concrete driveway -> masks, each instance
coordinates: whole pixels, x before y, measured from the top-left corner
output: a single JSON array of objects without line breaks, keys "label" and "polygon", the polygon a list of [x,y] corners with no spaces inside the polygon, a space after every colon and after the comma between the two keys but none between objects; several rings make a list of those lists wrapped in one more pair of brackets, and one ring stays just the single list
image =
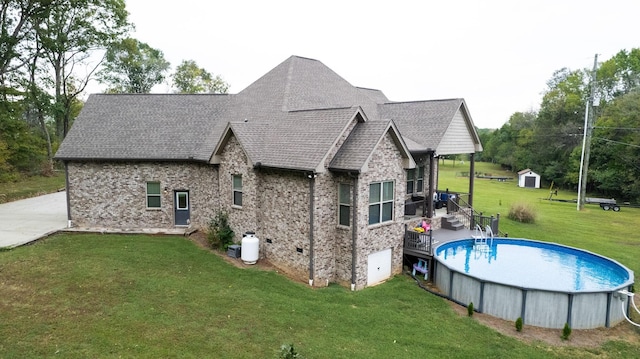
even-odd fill
[{"label": "concrete driveway", "polygon": [[7,203],[0,204],[0,248],[5,247],[16,247],[33,241],[67,227],[67,215],[66,192],[55,193],[31,198]]}]

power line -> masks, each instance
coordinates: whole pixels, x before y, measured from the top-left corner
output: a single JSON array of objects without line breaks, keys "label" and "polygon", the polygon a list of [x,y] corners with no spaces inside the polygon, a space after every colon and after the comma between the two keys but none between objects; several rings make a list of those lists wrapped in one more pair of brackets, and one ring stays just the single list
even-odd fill
[{"label": "power line", "polygon": [[636,145],[618,141],[608,139],[599,137],[593,137],[593,139],[597,139],[602,141],[607,142],[619,144],[631,147],[640,148],[640,145]]}]

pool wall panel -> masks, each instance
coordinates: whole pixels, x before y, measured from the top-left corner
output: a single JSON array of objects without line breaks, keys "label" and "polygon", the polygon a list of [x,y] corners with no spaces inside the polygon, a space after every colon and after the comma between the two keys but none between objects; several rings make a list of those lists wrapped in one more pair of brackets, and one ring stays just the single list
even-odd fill
[{"label": "pool wall panel", "polygon": [[464,305],[467,305],[472,302],[474,304],[474,308],[479,308],[480,302],[480,283],[477,279],[466,276],[456,272],[454,272],[454,276],[453,285],[451,291],[451,297],[455,300]]},{"label": "pool wall panel", "polygon": [[571,318],[571,327],[575,329],[589,329],[606,326],[607,304],[607,293],[585,293],[583,294],[575,294],[573,298]]},{"label": "pool wall panel", "polygon": [[[610,313],[610,325],[612,326],[622,321],[626,320],[623,314],[621,306],[621,301],[617,296],[613,296],[611,300],[611,305],[609,309]],[[629,304],[628,301],[628,297],[624,296],[623,300],[625,311],[625,314]],[[635,311],[632,307],[630,311]]]},{"label": "pool wall panel", "polygon": [[483,306],[482,310],[484,313],[508,320],[515,320],[521,316],[522,304],[522,290],[513,287],[490,283],[485,283],[484,290]]},{"label": "pool wall panel", "polygon": [[436,261],[436,279],[435,277],[436,285],[442,294],[448,296],[450,295],[450,281],[449,283],[450,275],[450,271],[447,267],[443,265]]},{"label": "pool wall panel", "polygon": [[526,295],[524,324],[552,328],[563,328],[567,321],[567,317],[569,305],[569,295],[565,293],[552,292],[533,290],[528,290]]}]

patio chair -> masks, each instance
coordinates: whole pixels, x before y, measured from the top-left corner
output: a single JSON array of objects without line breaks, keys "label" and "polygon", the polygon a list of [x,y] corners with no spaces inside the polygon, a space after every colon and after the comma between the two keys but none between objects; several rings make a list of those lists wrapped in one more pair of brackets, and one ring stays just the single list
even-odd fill
[{"label": "patio chair", "polygon": [[418,258],[418,263],[413,263],[413,269],[412,274],[415,278],[416,272],[424,273],[424,280],[428,280],[428,262],[426,259]]}]

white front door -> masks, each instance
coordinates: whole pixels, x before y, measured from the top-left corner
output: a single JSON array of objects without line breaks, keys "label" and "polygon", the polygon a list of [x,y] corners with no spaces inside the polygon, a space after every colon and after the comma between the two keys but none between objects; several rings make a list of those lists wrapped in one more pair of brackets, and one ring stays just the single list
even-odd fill
[{"label": "white front door", "polygon": [[391,276],[392,250],[389,248],[379,252],[373,253],[368,256],[368,263],[367,286],[370,286],[381,282],[387,279]]}]

